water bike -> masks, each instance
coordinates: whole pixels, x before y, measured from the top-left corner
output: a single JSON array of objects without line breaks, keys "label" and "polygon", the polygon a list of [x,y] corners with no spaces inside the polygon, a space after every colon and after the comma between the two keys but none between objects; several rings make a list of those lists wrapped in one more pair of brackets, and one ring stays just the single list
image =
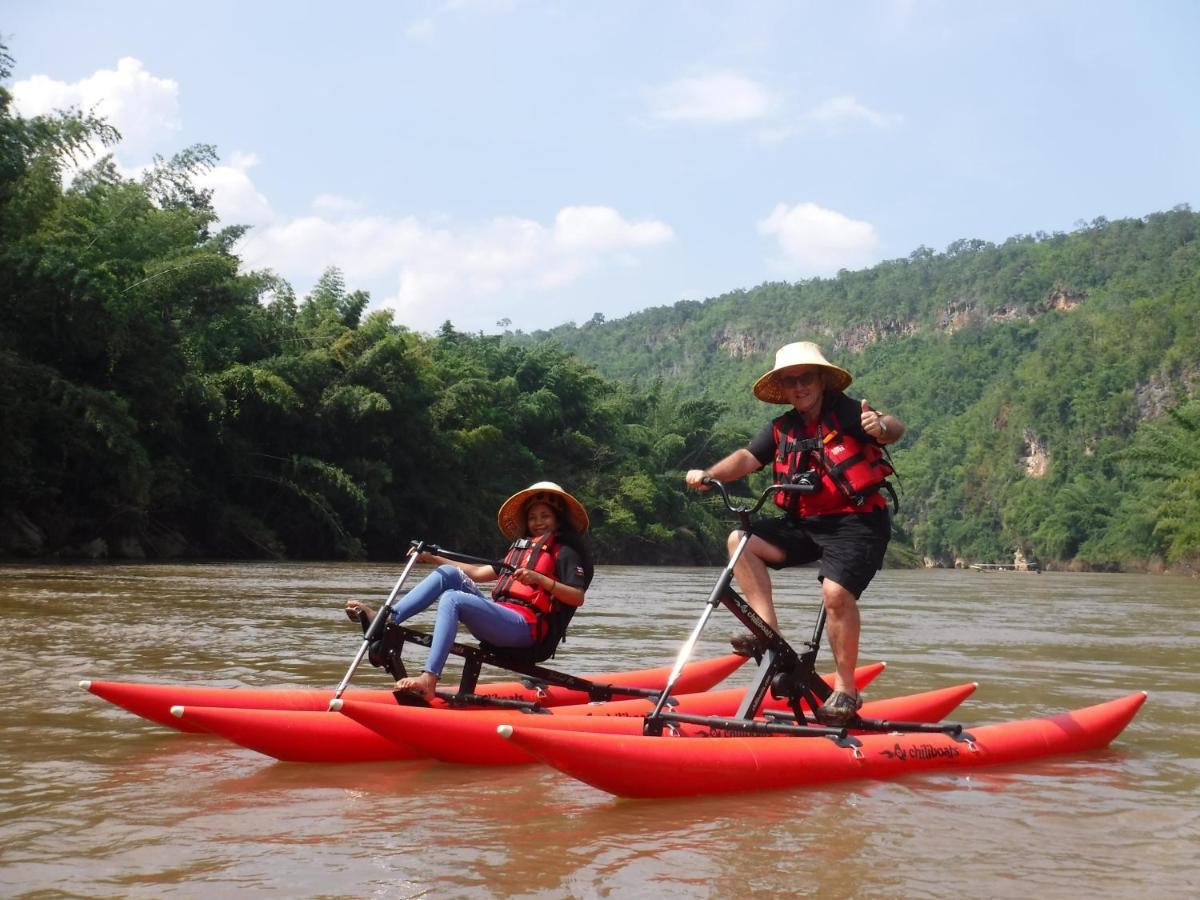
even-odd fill
[{"label": "water bike", "polygon": [[[1128,724],[1148,696],[1143,691],[1103,704],[1045,718],[966,729],[962,724],[884,717],[867,705],[844,727],[827,727],[820,723],[819,707],[832,691],[829,683],[816,674],[815,665],[826,617],[822,605],[811,638],[798,653],[731,588],[733,569],[751,537],[751,517],[777,492],[808,490],[805,486],[771,485],[753,506],[734,505],[722,483],[706,479],[740,523],[741,539],[721,573],[698,622],[685,643],[656,705],[642,720],[640,732],[618,734],[536,727],[517,719],[497,725],[497,733],[529,755],[591,785],[622,797],[682,796],[797,786],[853,778],[884,778],[931,768],[981,766],[1106,747]],[[671,709],[667,703],[677,673],[682,673],[707,622],[720,604],[728,608],[756,638],[761,649],[754,679],[733,716],[702,715]],[[772,699],[785,703],[787,713],[762,708],[769,690]],[[710,740],[693,740],[697,727]]]},{"label": "water bike", "polygon": [[[539,663],[553,653],[562,634],[525,651],[453,644],[452,652],[464,659],[464,675],[457,690],[437,692],[431,708],[410,707],[404,694],[387,703],[388,693],[345,690],[364,658],[396,679],[406,676],[403,654],[406,646],[428,647],[429,636],[390,621],[390,610],[419,553],[426,550],[456,561],[500,567],[504,564],[413,541],[414,554],[379,614],[360,620],[364,640],[340,685],[335,692],[289,692],[269,697],[270,709],[254,697],[240,705],[245,692],[210,689],[136,691],[139,701],[153,696],[153,717],[171,716],[179,728],[212,733],[275,759],[298,762],[353,762],[422,757],[479,765],[506,765],[532,762],[532,756],[499,738],[495,727],[517,713],[540,728],[623,734],[640,731],[645,715],[667,709],[702,723],[671,726],[682,735],[714,734],[703,723],[721,721],[746,705],[747,689],[709,690],[746,659],[736,654],[698,662],[677,662],[677,666],[583,679],[543,667]],[[869,714],[922,722],[937,722],[966,698],[977,686],[969,684],[879,702],[868,709]],[[524,675],[523,681],[480,686],[477,677],[484,664]],[[760,697],[757,706],[766,715],[787,715],[791,700]],[[129,685],[119,697],[112,683],[92,685],[92,690],[131,709]],[[862,688],[884,670],[882,662],[856,671],[856,683]],[[832,676],[818,680],[825,696]],[[331,716],[313,707],[338,711],[342,716]]]},{"label": "water bike", "polygon": [[[381,612],[363,624],[363,640],[345,676],[335,690],[238,688],[83,680],[80,687],[141,717],[180,731],[215,734],[283,761],[346,762],[412,758],[420,754],[383,737],[346,716],[329,715],[330,701],[344,699],[359,704],[395,706],[410,699],[389,690],[347,690],[350,681],[364,657],[396,678],[404,677],[403,651],[406,644],[428,647],[431,637],[388,621],[390,610],[420,553],[425,550],[465,562],[483,562],[501,567],[505,564],[469,556],[415,540],[414,551]],[[432,705],[446,710],[511,709],[534,712],[565,705],[590,704],[594,709],[616,698],[644,698],[643,702],[656,701],[673,669],[669,666],[598,674],[586,679],[546,668],[539,663],[552,654],[563,634],[560,626],[553,641],[517,651],[455,643],[450,651],[464,659],[463,678],[455,691],[439,691]],[[680,694],[704,693],[747,662],[744,657],[732,653],[691,663],[673,686]],[[479,684],[478,677],[485,664],[523,676],[518,680]]]}]

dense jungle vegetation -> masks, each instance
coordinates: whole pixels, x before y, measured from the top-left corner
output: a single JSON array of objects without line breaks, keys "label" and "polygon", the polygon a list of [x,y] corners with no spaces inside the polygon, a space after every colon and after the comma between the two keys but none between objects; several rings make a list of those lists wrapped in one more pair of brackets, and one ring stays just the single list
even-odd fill
[{"label": "dense jungle vegetation", "polygon": [[929,562],[1011,561],[1015,549],[1055,566],[1107,569],[1171,566],[1190,570],[1200,554],[1200,216],[1183,206],[1139,219],[1082,223],[1071,233],[1016,236],[999,245],[963,239],[939,254],[922,247],[905,259],[887,261],[867,270],[794,284],[770,284],[708,300],[652,309],[615,321],[568,325],[517,340],[554,341],[623,384],[683,387],[683,396],[721,398],[731,429],[757,427],[772,415],[749,391],[754,380],[771,367],[774,349],[791,340],[812,339],[857,377],[849,392],[903,418],[910,431],[893,450],[902,488],[901,538]]},{"label": "dense jungle vegetation", "polygon": [[[212,147],[193,146],[131,181],[103,158],[64,184],[64,172],[85,154],[119,139],[108,124],[77,110],[31,119],[17,117],[0,83],[0,556],[397,558],[414,537],[479,554],[500,549],[493,514],[505,496],[539,478],[555,479],[580,497],[593,513],[599,562],[691,563],[722,560],[727,523],[712,502],[683,493],[682,470],[709,463],[744,442],[773,413],[748,390],[782,343],[810,337],[857,376],[851,392],[905,419],[910,433],[894,450],[902,501],[892,562],[1009,559],[1017,547],[1049,564],[1099,568],[1186,567],[1200,558],[1200,218],[1184,206],[1135,220],[1091,222],[1068,234],[1017,236],[999,246],[971,240],[829,279],[774,285],[539,334],[465,335],[448,322],[435,336],[412,332],[330,269],[306,297],[271,272],[244,271],[233,249],[244,228],[220,224],[192,176],[216,160]],[[8,78],[12,62],[0,46],[0,82]]]}]

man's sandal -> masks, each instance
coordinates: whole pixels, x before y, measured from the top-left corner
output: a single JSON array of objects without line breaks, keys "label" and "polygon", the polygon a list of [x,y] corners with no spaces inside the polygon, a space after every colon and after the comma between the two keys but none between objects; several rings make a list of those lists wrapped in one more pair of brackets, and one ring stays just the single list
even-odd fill
[{"label": "man's sandal", "polygon": [[823,724],[835,727],[843,727],[855,719],[863,702],[861,696],[853,696],[841,691],[834,691],[814,712],[816,719]]}]

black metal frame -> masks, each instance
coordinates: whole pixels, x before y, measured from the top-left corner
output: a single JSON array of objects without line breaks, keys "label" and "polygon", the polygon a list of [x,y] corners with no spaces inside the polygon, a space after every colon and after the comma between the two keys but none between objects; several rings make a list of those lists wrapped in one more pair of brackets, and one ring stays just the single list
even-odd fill
[{"label": "black metal frame", "polygon": [[[972,740],[961,724],[900,722],[855,716],[845,727],[823,727],[813,711],[811,722],[800,706],[802,700],[815,712],[833,692],[816,671],[816,663],[827,614],[822,604],[811,637],[799,653],[774,629],[764,621],[732,587],[733,570],[751,538],[751,518],[776,492],[808,493],[807,486],[769,485],[753,506],[733,505],[724,484],[708,477],[704,482],[718,490],[727,509],[738,516],[742,537],[716,583],[699,622],[676,663],[676,674],[681,668],[717,604],[723,604],[753,634],[760,648],[758,670],[733,717],[700,716],[663,711],[663,700],[670,691],[675,676],[670,679],[655,709],[644,719],[643,734],[661,735],[675,723],[702,725],[716,731],[744,734],[781,734],[830,737],[842,746],[855,747],[861,743],[849,734],[850,730],[876,732],[909,732],[942,733],[963,741]],[[791,713],[771,713],[771,722],[754,719],[769,689],[773,697],[786,699]]]},{"label": "black metal frame", "polygon": [[[523,676],[520,683],[542,696],[549,685],[586,693],[590,702],[608,701],[617,697],[658,699],[661,693],[659,689],[615,685],[597,682],[513,658],[498,650],[456,643],[451,644],[450,653],[464,660],[462,676],[456,691],[437,691],[435,695],[454,706],[492,706],[538,711],[544,708],[537,702],[475,694],[482,666],[487,665]],[[370,650],[370,661],[397,679],[407,677],[401,657],[406,642],[428,648],[432,642],[432,635],[390,622],[386,625],[378,646]]]}]

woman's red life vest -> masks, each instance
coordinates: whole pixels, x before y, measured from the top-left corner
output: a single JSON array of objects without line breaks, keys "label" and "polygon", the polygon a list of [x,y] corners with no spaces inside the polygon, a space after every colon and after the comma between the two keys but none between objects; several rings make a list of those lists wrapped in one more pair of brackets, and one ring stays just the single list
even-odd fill
[{"label": "woman's red life vest", "polygon": [[878,443],[855,436],[842,428],[831,409],[810,429],[797,416],[785,414],[773,420],[772,427],[776,450],[773,466],[774,483],[792,484],[799,473],[814,469],[820,478],[820,488],[813,493],[781,492],[775,494],[775,503],[794,516],[812,516],[871,511],[887,505],[879,489],[889,486],[885,479],[894,472]]},{"label": "woman's red life vest", "polygon": [[[514,578],[511,570],[506,568],[494,585],[492,591],[493,600],[520,613],[534,628],[534,639],[540,641],[548,630],[548,617],[560,604],[549,593],[541,588],[524,584]],[[556,558],[559,545],[554,532],[538,538],[522,538],[514,542],[507,551],[503,561],[514,568],[529,568],[552,579],[556,578]]]}]

